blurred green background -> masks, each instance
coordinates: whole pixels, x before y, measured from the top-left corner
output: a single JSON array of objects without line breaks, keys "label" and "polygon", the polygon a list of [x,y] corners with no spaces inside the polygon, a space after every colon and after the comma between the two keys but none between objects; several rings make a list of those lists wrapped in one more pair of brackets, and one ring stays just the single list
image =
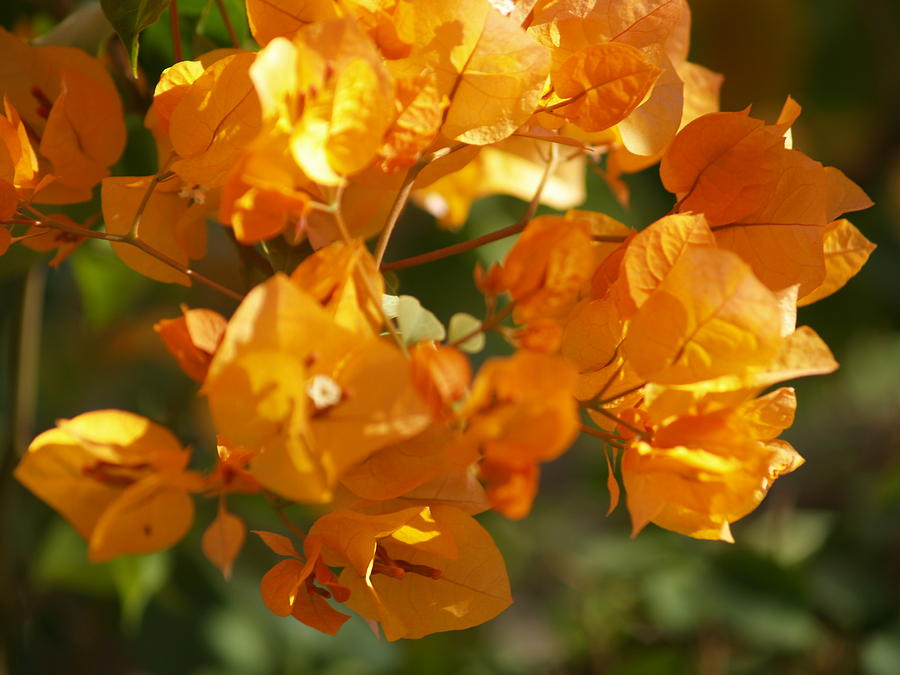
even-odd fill
[{"label": "blurred green background", "polygon": [[[520,523],[484,517],[507,559],[516,603],[496,620],[477,629],[391,644],[376,639],[361,620],[350,621],[335,639],[269,613],[258,595],[258,581],[273,559],[260,543],[249,539],[228,584],[200,554],[199,535],[214,514],[202,503],[190,538],[172,551],[93,566],[86,562],[84,544],[62,520],[10,478],[11,468],[30,437],[60,418],[103,407],[118,407],[148,416],[174,429],[205,465],[213,454],[211,430],[194,386],[169,359],[151,328],[156,320],[177,315],[179,302],[231,312],[232,307],[204,289],[162,286],[140,277],[118,261],[104,243],[90,243],[57,270],[46,270],[43,256],[15,249],[0,261],[0,433],[3,471],[0,484],[0,674],[157,675],[604,673],[616,675],[800,673],[890,675],[900,673],[900,121],[900,6],[891,0],[758,0],[752,3],[695,0],[692,60],[726,74],[722,109],[735,111],[753,103],[755,114],[773,119],[788,93],[805,107],[794,131],[795,146],[825,164],[835,165],[864,187],[878,205],[851,218],[878,247],[862,273],[837,295],[800,311],[800,322],[812,325],[828,342],[843,367],[833,376],[797,383],[800,405],[797,421],[785,436],[808,459],[805,467],[778,482],[760,509],[734,526],[736,545],[695,541],[651,527],[631,541],[624,508],[606,519],[605,467],[596,443],[583,442],[546,469],[533,515]],[[455,311],[481,312],[471,277],[473,262],[503,255],[504,243],[400,274],[400,289],[415,294],[444,321]],[[120,79],[134,137],[115,173],[140,176],[155,171],[151,141],[141,129],[141,112],[159,72],[171,59],[166,16],[145,34],[140,60],[147,79],[136,84]],[[462,233],[441,232],[415,210],[403,218],[388,257],[400,258],[504,226],[518,219],[523,204],[503,197],[479,201]],[[630,178],[634,207],[626,213],[614,204],[606,187],[590,176],[589,204],[639,227],[664,214],[672,204],[653,169]],[[65,0],[16,0],[0,4],[1,25],[27,35],[41,34],[74,8]],[[223,25],[206,0],[179,1],[188,55],[227,42]],[[209,256],[199,267],[236,288],[248,285],[229,240],[214,227]],[[253,498],[237,499],[231,505],[254,528],[278,529],[277,520]],[[227,0],[237,19],[241,2]]]}]

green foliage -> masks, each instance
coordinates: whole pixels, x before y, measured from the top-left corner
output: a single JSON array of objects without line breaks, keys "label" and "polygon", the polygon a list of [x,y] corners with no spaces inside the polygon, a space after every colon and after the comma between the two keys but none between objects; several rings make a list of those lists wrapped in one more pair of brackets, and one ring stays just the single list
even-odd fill
[{"label": "green foliage", "polygon": [[424,340],[443,340],[446,335],[446,330],[443,325],[432,312],[423,307],[418,298],[408,295],[385,296],[384,302],[385,312],[391,318],[396,317],[399,329],[405,343],[412,344]]},{"label": "green foliage", "polygon": [[[95,331],[105,328],[124,313],[145,285],[115,256],[106,242],[89,242],[80,254],[71,260],[72,272],[81,295],[85,323]],[[117,288],[116,294],[108,292],[111,287]]]},{"label": "green foliage", "polygon": [[475,354],[483,350],[486,342],[485,336],[483,332],[478,332],[482,324],[482,322],[471,314],[459,312],[451,316],[448,326],[448,339],[450,343],[454,343],[476,332],[476,334],[460,343],[458,345],[461,350],[465,352]]},{"label": "green foliage", "polygon": [[137,63],[139,48],[139,36],[141,32],[158,21],[162,13],[170,4],[169,0],[101,0],[101,6],[107,18],[125,45],[129,55],[133,73],[137,78]]}]

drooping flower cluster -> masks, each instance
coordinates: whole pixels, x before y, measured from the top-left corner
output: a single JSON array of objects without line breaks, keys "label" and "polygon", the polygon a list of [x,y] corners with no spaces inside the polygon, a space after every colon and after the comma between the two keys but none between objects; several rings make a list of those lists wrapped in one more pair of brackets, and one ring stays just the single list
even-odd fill
[{"label": "drooping flower cluster", "polygon": [[[690,17],[684,0],[356,1],[247,0],[247,16],[259,50],[219,49],[164,71],[145,119],[156,140],[160,170],[154,177],[105,177],[124,140],[117,96],[100,64],[82,54],[28,47],[1,33],[4,61],[45,63],[47,67],[0,72],[6,104],[0,127],[0,246],[60,235],[108,239],[124,262],[153,280],[187,284],[198,280],[241,301],[230,318],[196,307],[156,326],[166,346],[208,402],[218,436],[216,464],[206,475],[186,469],[189,455],[166,429],[130,413],[101,410],[65,420],[36,438],[16,472],[18,479],[63,514],[88,541],[93,561],[174,545],[191,525],[193,494],[219,499],[219,510],[202,538],[205,554],[227,575],[245,540],[246,525],[226,504],[232,493],[258,494],[274,505],[294,536],[256,531],[280,559],[261,580],[262,597],[272,611],[334,634],[348,618],[333,601],[379,623],[389,640],[479,625],[511,603],[503,556],[473,516],[490,508],[512,519],[527,516],[539,488],[541,465],[563,454],[581,432],[597,438],[608,465],[612,509],[623,486],[634,535],[650,523],[693,537],[732,541],[730,525],[756,508],[774,481],[804,461],[779,435],[793,422],[796,401],[787,379],[830,372],[838,365],[813,329],[796,326],[796,308],[835,292],[862,267],[872,247],[842,215],[871,205],[856,184],[791,147],[790,128],[801,110],[790,98],[772,126],[743,113],[716,112],[720,77],[686,60]],[[474,273],[487,309],[483,319],[457,313],[446,328],[411,295],[386,295],[382,269],[402,269],[519,234],[504,261]],[[463,223],[473,200],[501,192],[530,200],[523,220],[485,237],[385,265],[383,258],[399,216],[411,198],[449,227]],[[242,296],[188,267],[206,253],[206,220],[213,215],[264,262],[262,241],[311,252],[298,266],[277,272]],[[584,165],[600,161],[614,193],[628,200],[621,174],[660,162],[663,185],[675,196],[672,211],[637,232],[602,213],[582,211]],[[79,201],[101,180],[103,231],[39,212],[34,204]],[[486,360],[474,376],[468,353],[479,352],[485,331],[499,331],[514,352]],[[292,503],[317,504],[327,512],[304,534],[280,509]],[[534,217],[541,202],[566,213]],[[116,121],[97,126],[100,113]]]}]

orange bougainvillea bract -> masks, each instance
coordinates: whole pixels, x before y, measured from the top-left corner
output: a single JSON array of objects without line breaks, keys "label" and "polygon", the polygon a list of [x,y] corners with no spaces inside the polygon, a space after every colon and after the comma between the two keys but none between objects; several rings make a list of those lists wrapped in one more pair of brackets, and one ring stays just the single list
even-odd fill
[{"label": "orange bougainvillea bract", "polygon": [[[100,410],[63,418],[32,441],[14,473],[19,482],[60,513],[85,540],[91,562],[168,549],[196,525],[202,553],[226,577],[242,573],[242,550],[263,542],[270,565],[257,573],[262,601],[273,612],[333,636],[355,612],[391,640],[472,627],[494,618],[512,602],[504,557],[476,516],[490,509],[514,521],[526,517],[540,498],[541,470],[581,439],[608,469],[609,511],[624,503],[635,537],[650,524],[694,538],[734,542],[733,524],[758,507],[775,481],[804,464],[800,452],[778,436],[792,424],[798,401],[789,379],[832,372],[838,364],[812,327],[797,325],[797,307],[824,299],[852,280],[875,247],[844,215],[872,204],[848,176],[805,155],[791,140],[801,106],[789,96],[775,122],[758,119],[751,110],[718,111],[720,75],[688,61],[690,10],[685,0],[448,0],[438,3],[403,0],[245,0],[251,38],[204,53],[183,55],[181,41],[139,113],[157,148],[155,174],[112,175],[128,138],[121,100],[116,60],[61,46],[36,46],[0,29],[0,256],[20,244],[62,263],[87,239],[105,240],[132,271],[162,284],[204,285],[232,304],[225,312],[184,304],[154,325],[162,344],[195,387],[213,428],[196,430],[197,449],[188,449],[164,426],[129,411]],[[408,289],[404,271],[508,237],[516,237],[505,255],[473,271],[485,311],[439,319]],[[524,199],[523,217],[470,240],[399,260],[390,246],[408,204],[417,204],[446,228],[463,225],[475,200],[496,193]],[[672,206],[636,229],[583,207],[587,164],[627,203],[624,174],[656,165]],[[193,267],[224,236],[237,248],[243,273],[219,281]],[[240,511],[243,500],[258,499],[275,510],[282,532]],[[201,524],[193,525],[196,499],[214,499]],[[308,528],[286,507],[310,504]],[[134,31],[109,19],[134,51]],[[470,280],[439,279],[449,293]],[[487,333],[498,337],[483,360]],[[607,499],[597,497],[596,516],[607,510]]]}]

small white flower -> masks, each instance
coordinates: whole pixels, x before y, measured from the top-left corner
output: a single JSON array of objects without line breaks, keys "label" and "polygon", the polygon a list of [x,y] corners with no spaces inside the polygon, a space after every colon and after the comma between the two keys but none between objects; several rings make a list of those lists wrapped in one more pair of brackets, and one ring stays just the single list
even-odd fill
[{"label": "small white flower", "polygon": [[207,187],[200,185],[191,186],[185,183],[179,191],[178,196],[185,199],[190,199],[193,204],[203,205],[206,200]]},{"label": "small white flower", "polygon": [[498,12],[505,16],[508,16],[516,9],[515,0],[490,0],[490,2]]},{"label": "small white flower", "polygon": [[308,381],[306,385],[306,393],[316,410],[322,410],[335,405],[341,401],[342,395],[342,390],[336,381],[327,375],[321,374],[317,374]]}]

